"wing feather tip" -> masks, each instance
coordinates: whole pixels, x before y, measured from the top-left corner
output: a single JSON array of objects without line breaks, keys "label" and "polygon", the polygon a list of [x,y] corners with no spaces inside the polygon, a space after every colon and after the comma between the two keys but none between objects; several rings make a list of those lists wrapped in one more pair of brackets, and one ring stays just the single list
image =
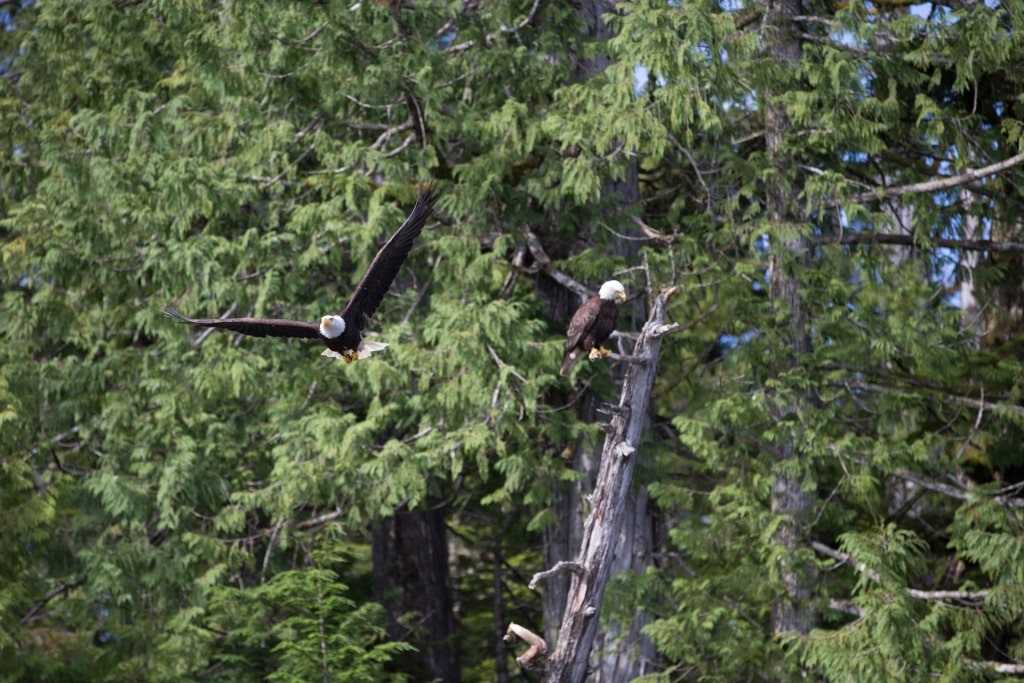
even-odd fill
[{"label": "wing feather tip", "polygon": [[164,306],[162,311],[165,315],[173,319],[183,322],[191,322],[188,318],[176,310],[168,306]]}]

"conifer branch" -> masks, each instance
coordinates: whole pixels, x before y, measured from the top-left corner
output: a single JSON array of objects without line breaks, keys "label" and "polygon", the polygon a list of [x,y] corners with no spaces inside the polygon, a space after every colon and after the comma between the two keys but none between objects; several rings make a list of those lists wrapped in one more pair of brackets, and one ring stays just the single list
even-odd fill
[{"label": "conifer branch", "polygon": [[922,182],[883,188],[853,195],[842,200],[836,199],[825,204],[829,208],[834,208],[849,204],[869,202],[899,197],[909,194],[920,194],[940,191],[968,184],[977,180],[1006,170],[1024,163],[1024,151],[997,163],[975,169],[965,169],[957,175]]},{"label": "conifer branch", "polygon": [[[907,587],[906,591],[909,596],[918,599],[941,601],[942,600],[952,600],[966,602],[976,602],[984,600],[989,594],[989,590],[967,591],[948,590],[944,591],[931,591],[912,588]],[[810,545],[815,550],[844,564],[850,565],[857,571],[863,573],[876,583],[882,583],[879,573],[856,559],[850,554],[837,550],[817,541],[812,541]]]},{"label": "conifer branch", "polygon": [[278,182],[293,168],[299,164],[311,153],[316,149],[316,142],[309,145],[294,159],[289,163],[275,176],[267,180],[260,185],[260,191],[265,190]]},{"label": "conifer branch", "polygon": [[[407,324],[415,311],[425,299],[428,291],[432,282],[433,277],[432,275],[426,279],[421,288],[417,291],[417,295],[414,301],[403,317],[400,324],[403,326]],[[443,253],[437,257],[434,263],[431,272],[435,272],[443,259]]]},{"label": "conifer branch", "polygon": [[568,289],[578,294],[583,301],[590,296],[591,292],[587,287],[555,268],[535,233],[526,227],[524,234],[528,248],[536,263],[537,268]]},{"label": "conifer branch", "polygon": [[517,24],[510,27],[501,24],[500,31],[507,33],[516,33],[533,21],[539,6],[541,0],[534,0],[532,7],[526,17]]},{"label": "conifer branch", "polygon": [[36,601],[31,610],[20,619],[19,623],[25,624],[31,621],[37,614],[44,609],[47,604],[55,598],[70,591],[71,590],[80,586],[84,583],[84,579],[80,579],[67,583],[63,583],[50,591]]},{"label": "conifer branch", "polygon": [[[1024,406],[1005,403],[995,403],[950,393],[944,393],[942,398],[967,406],[988,411],[1007,411],[1012,412],[1020,416],[1024,416]],[[898,387],[881,385],[859,380],[849,380],[844,386],[875,392],[897,394],[914,397],[919,397],[919,395]]]},{"label": "conifer branch", "polygon": [[856,560],[849,554],[832,548],[818,541],[812,541],[810,544],[813,549],[822,554],[832,558],[843,564],[847,564],[853,567],[856,571],[864,573],[875,582],[880,582],[880,578],[879,574],[862,563]]},{"label": "conifer branch", "polygon": [[417,139],[418,135],[414,132],[406,136],[402,142],[395,148],[383,155],[384,158],[391,158],[398,155],[412,144]]},{"label": "conifer branch", "polygon": [[[67,437],[80,431],[80,425],[75,425],[70,429],[60,433],[50,439],[46,442],[51,445],[55,445],[59,444]],[[33,457],[38,454],[42,447],[42,445],[38,445],[29,451],[29,457]],[[63,471],[63,467],[60,467],[58,462],[58,467]]]},{"label": "conifer branch", "polygon": [[829,607],[837,611],[852,615],[858,617],[858,618],[863,617],[863,609],[850,601],[833,598],[829,598]]},{"label": "conifer branch", "polygon": [[510,374],[524,384],[529,382],[511,366],[502,359],[500,357],[490,344],[488,343],[486,347],[495,363],[499,369],[507,369]]},{"label": "conifer branch", "polygon": [[304,529],[321,525],[334,520],[342,516],[344,512],[340,509],[335,509],[334,511],[327,513],[298,522],[295,526],[296,529]]},{"label": "conifer branch", "polygon": [[700,185],[702,186],[707,203],[706,206],[711,206],[713,202],[712,194],[709,187],[706,182],[697,162],[694,158],[690,150],[685,147],[674,135],[668,132],[667,138],[679,152],[685,156],[689,162]]},{"label": "conifer branch", "polygon": [[[497,37],[499,33],[513,34],[524,28],[532,22],[539,7],[540,0],[534,0],[533,4],[528,14],[519,22],[512,26],[501,25],[498,31],[487,33],[484,37],[482,41],[484,45],[492,45]],[[477,41],[471,39],[455,45],[451,45],[442,52],[445,54],[456,54],[470,49],[476,45]],[[438,32],[438,38],[443,35],[442,31],[445,31],[453,25],[454,20],[449,20]]]},{"label": "conifer branch", "polygon": [[265,576],[273,549],[275,547],[278,536],[281,529],[284,525],[285,521],[282,517],[274,526],[272,530],[270,539],[267,545],[261,569],[260,577],[261,583],[265,580]]},{"label": "conifer branch", "polygon": [[[971,492],[964,488],[934,480],[904,469],[894,470],[893,475],[929,490],[938,493],[960,500],[967,501]],[[1001,506],[1015,509],[1024,507],[1024,499],[998,494],[991,498],[996,503]],[[973,490],[974,495],[984,495],[983,491]]]},{"label": "conifer branch", "polygon": [[901,234],[890,234],[871,231],[872,232],[844,232],[840,235],[833,236],[812,237],[809,241],[816,245],[839,244],[887,245],[924,248],[928,246],[949,248],[967,251],[1012,252],[1024,252],[1024,242],[1016,242],[992,240],[958,239],[930,236],[919,238],[913,235]]},{"label": "conifer branch", "polygon": [[[211,327],[203,330],[195,337],[192,343],[193,347],[197,348],[201,346],[206,339],[217,329]],[[236,308],[238,304],[238,300],[235,300],[227,310],[225,313],[220,316],[220,319],[224,319],[229,318]]]}]

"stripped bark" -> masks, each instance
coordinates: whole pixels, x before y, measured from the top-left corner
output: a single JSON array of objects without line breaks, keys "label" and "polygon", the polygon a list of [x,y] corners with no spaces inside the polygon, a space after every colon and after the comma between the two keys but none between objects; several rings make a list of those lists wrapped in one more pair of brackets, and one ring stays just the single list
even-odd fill
[{"label": "stripped bark", "polygon": [[547,662],[544,681],[564,683],[585,680],[605,588],[611,576],[614,555],[627,508],[640,439],[646,427],[647,409],[655,379],[662,336],[678,327],[664,324],[665,302],[671,291],[659,296],[635,346],[634,359],[627,371],[618,404],[609,423],[595,487],[590,497],[590,513],[585,521],[582,542],[576,562],[560,565],[571,573],[570,587],[555,647]]}]

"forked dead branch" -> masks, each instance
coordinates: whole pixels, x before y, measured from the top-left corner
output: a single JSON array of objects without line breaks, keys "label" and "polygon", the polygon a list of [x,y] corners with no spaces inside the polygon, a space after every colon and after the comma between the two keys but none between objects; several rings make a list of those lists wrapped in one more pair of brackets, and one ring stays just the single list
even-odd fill
[{"label": "forked dead branch", "polygon": [[679,329],[678,324],[664,324],[666,300],[675,292],[673,287],[657,296],[648,319],[636,343],[623,384],[618,405],[612,411],[603,448],[600,468],[594,490],[590,498],[590,513],[585,522],[582,542],[576,562],[564,562],[534,576],[530,584],[531,589],[557,571],[570,571],[572,576],[565,612],[554,648],[538,647],[539,637],[518,626],[510,631],[522,638],[532,647],[517,660],[523,667],[544,669],[544,682],[576,682],[584,680],[598,624],[598,616],[607,584],[610,578],[613,556],[631,486],[641,438],[647,423],[647,409],[657,372],[657,362],[663,336]]}]

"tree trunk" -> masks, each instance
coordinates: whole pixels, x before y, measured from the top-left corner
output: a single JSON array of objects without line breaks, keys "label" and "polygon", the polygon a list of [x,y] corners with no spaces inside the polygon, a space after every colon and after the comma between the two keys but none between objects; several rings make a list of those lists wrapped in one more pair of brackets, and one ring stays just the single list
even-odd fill
[{"label": "tree trunk", "polygon": [[[772,608],[773,633],[795,632],[802,635],[808,634],[814,622],[811,604],[813,569],[810,563],[797,561],[796,553],[806,540],[808,516],[813,509],[814,497],[805,488],[803,468],[793,461],[799,458],[796,434],[792,433],[774,446],[775,471],[771,494],[771,512],[783,519],[772,541],[778,548],[779,573],[784,595]],[[770,275],[770,298],[773,306],[788,314],[788,332],[782,336],[787,348],[777,349],[775,375],[784,375],[798,367],[810,353],[809,315],[800,290],[800,282],[795,269],[807,258],[808,242],[802,234],[784,239],[773,239]],[[776,173],[769,178],[766,198],[770,221],[779,235],[788,232],[796,222],[789,200],[796,192],[783,181],[794,161],[787,156],[785,140],[790,124],[783,105],[774,97],[769,96],[765,110],[766,149]],[[802,48],[792,19],[800,13],[800,0],[779,0],[767,6],[766,37],[769,54],[774,63],[788,65],[790,73],[796,73]],[[804,409],[807,398],[798,396],[787,405],[778,405],[775,419],[780,422],[795,422],[794,418]]]},{"label": "tree trunk", "polygon": [[[629,681],[637,677],[660,669],[659,657],[652,641],[641,633],[642,628],[651,621],[651,614],[638,610],[629,622],[621,623],[611,620],[605,622],[595,638],[593,667],[592,680],[596,683],[615,683],[621,681]],[[615,551],[612,561],[611,578],[629,570],[640,575],[650,565],[656,537],[654,513],[649,508],[649,495],[646,489],[641,487],[633,490],[626,500],[621,530],[614,545]],[[650,427],[650,419],[645,419],[644,431]]]},{"label": "tree trunk", "polygon": [[[584,533],[585,495],[593,489],[601,456],[600,450],[580,441],[573,449],[572,468],[584,475],[569,488],[563,488],[555,493],[554,509],[559,523],[545,532],[544,557],[546,565],[550,567],[574,557],[582,542]],[[629,680],[643,673],[656,655],[653,643],[639,632],[649,620],[648,615],[638,613],[629,624],[609,623],[607,631],[597,633],[591,680],[595,683]],[[654,541],[652,512],[649,507],[647,490],[641,490],[628,500],[624,514],[623,534],[616,546],[620,551],[613,560],[612,575],[629,570],[642,570],[647,564]],[[559,572],[547,581],[544,593],[545,637],[548,642],[554,642],[567,604],[571,576]],[[613,32],[602,16],[615,10],[614,3],[604,0],[582,0],[577,6],[582,42],[605,41],[612,37]],[[604,183],[601,195],[617,197],[623,206],[630,206],[639,200],[638,171],[633,162],[622,181]],[[597,53],[587,58],[578,57],[584,52],[578,49],[575,69],[577,80],[585,81],[602,73],[612,62],[607,54]],[[562,294],[544,298],[555,303],[549,307],[555,320],[568,320],[579,304],[575,293],[568,293],[573,300],[571,306],[565,307],[565,287],[555,284]],[[581,421],[592,423],[602,418],[597,411],[602,401],[591,392],[587,392],[578,403],[577,415]],[[646,318],[642,298],[620,311],[619,329],[628,329],[630,319],[638,322]],[[627,239],[615,242],[615,252],[628,258],[637,257],[640,241]],[[616,230],[628,234],[636,233],[635,225],[625,223]],[[593,246],[592,237],[581,248]]]},{"label": "tree trunk", "polygon": [[418,650],[402,658],[411,663],[416,669],[408,672],[414,680],[432,680],[444,683],[458,683],[461,674],[452,644],[455,627],[451,586],[449,574],[447,544],[443,510],[398,512],[393,518],[382,520],[373,532],[373,572],[377,600],[384,605],[387,613],[387,629],[391,639],[412,643]]},{"label": "tree trunk", "polygon": [[662,336],[670,329],[663,324],[665,301],[663,295],[657,299],[651,315],[636,344],[633,361],[627,371],[618,407],[608,426],[595,488],[589,500],[590,512],[584,524],[582,544],[576,562],[572,563],[570,585],[556,644],[547,664],[544,680],[549,683],[583,681],[587,674],[591,651],[599,625],[599,616],[605,588],[612,574],[614,554],[625,522],[639,442],[647,423],[647,409],[655,378]]}]

